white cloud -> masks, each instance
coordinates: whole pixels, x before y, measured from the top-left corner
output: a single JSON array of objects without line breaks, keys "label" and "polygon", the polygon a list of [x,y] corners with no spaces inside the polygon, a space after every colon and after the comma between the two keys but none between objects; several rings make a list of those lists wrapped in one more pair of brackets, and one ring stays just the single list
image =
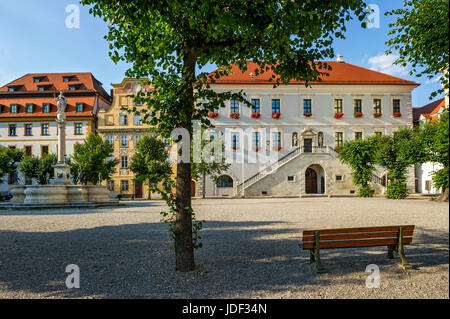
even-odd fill
[{"label": "white cloud", "polygon": [[385,55],[385,53],[381,53],[377,55],[367,59],[371,69],[377,71],[388,74],[393,75],[407,75],[408,73],[407,69],[398,65],[394,65],[393,63],[399,56],[398,54],[390,55]]}]

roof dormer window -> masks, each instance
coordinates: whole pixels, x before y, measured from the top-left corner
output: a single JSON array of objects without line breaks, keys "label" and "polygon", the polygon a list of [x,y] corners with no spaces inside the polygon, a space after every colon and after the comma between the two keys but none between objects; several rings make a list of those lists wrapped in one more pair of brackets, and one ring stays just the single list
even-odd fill
[{"label": "roof dormer window", "polygon": [[80,88],[80,84],[76,84],[72,85],[69,85],[69,90],[74,91]]},{"label": "roof dormer window", "polygon": [[31,103],[27,103],[26,106],[26,113],[33,113],[33,111],[34,105]]},{"label": "roof dormer window", "polygon": [[18,112],[18,105],[16,104],[11,104],[10,107],[10,113],[15,114]]},{"label": "roof dormer window", "polygon": [[38,83],[42,82],[42,80],[46,77],[44,76],[35,76],[34,78],[33,76],[33,81],[34,83]]},{"label": "roof dormer window", "polygon": [[48,103],[44,103],[43,106],[42,112],[45,113],[50,113],[50,104]]},{"label": "roof dormer window", "polygon": [[74,76],[63,76],[63,82],[65,82],[66,83],[71,81],[73,77]]},{"label": "roof dormer window", "polygon": [[76,112],[81,113],[79,112],[83,112],[84,107],[84,103],[76,103]]},{"label": "roof dormer window", "polygon": [[8,87],[8,92],[14,92],[15,91],[15,87]]}]

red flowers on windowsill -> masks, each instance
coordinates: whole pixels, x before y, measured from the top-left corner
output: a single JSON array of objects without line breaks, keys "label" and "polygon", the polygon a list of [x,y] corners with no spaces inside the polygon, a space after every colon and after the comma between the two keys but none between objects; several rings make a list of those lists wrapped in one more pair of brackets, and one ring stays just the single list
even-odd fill
[{"label": "red flowers on windowsill", "polygon": [[281,115],[280,112],[274,112],[276,113],[272,113],[271,117],[275,119],[279,119]]},{"label": "red flowers on windowsill", "polygon": [[231,147],[233,151],[235,151],[239,149],[239,147],[237,146],[233,146]]},{"label": "red flowers on windowsill", "polygon": [[231,112],[233,113],[230,113],[230,118],[235,119],[239,119],[240,117],[240,113],[235,112]]},{"label": "red flowers on windowsill", "polygon": [[401,112],[394,112],[393,115],[393,117],[401,117],[402,116]]},{"label": "red flowers on windowsill", "polygon": [[278,151],[279,151],[283,148],[280,146],[272,146],[272,149]]},{"label": "red flowers on windowsill", "polygon": [[256,112],[255,112],[251,114],[251,118],[257,119],[260,118],[261,114],[262,113]]},{"label": "red flowers on windowsill", "polygon": [[373,115],[375,118],[378,118],[382,116],[382,113],[380,112],[374,112]]},{"label": "red flowers on windowsill", "polygon": [[335,113],[334,116],[335,119],[339,119],[343,117],[344,113],[340,112],[342,113]]},{"label": "red flowers on windowsill", "polygon": [[355,112],[354,115],[355,118],[361,118],[363,115],[363,113],[361,112]]},{"label": "red flowers on windowsill", "polygon": [[208,115],[209,118],[217,118],[219,114],[217,113],[219,112],[209,112]]},{"label": "red flowers on windowsill", "polygon": [[253,146],[252,149],[252,151],[257,152],[261,149],[260,148],[259,146]]},{"label": "red flowers on windowsill", "polygon": [[303,113],[304,117],[311,117],[312,115],[312,113],[304,113],[304,115]]}]

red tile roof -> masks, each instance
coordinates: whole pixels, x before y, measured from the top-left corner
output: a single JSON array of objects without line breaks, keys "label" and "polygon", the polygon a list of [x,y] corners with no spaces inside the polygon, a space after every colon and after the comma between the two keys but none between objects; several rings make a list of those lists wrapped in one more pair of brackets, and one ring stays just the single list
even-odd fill
[{"label": "red tile roof", "polygon": [[[81,73],[73,72],[75,73],[29,73],[1,87],[0,88],[0,93],[8,93],[8,87],[17,87],[16,92],[10,92],[11,94],[21,92],[38,92],[38,86],[50,85],[46,92],[58,91],[69,91],[69,85],[80,85],[79,90],[96,91],[107,100],[110,102],[111,98],[103,88],[101,83],[89,72]],[[70,82],[64,82],[62,78],[71,77]],[[40,78],[39,83],[34,83],[34,78]]]},{"label": "red tile roof", "polygon": [[413,108],[413,122],[416,123],[419,121],[421,115],[428,119],[432,119],[431,115],[437,113],[441,108],[445,106],[445,100],[446,99],[442,98],[440,99],[432,102],[426,105],[421,107],[417,107]]},{"label": "red tile roof", "polygon": [[[330,71],[323,71],[329,73],[329,76],[321,76],[321,82],[309,82],[312,84],[329,84],[352,85],[361,85],[365,84],[374,85],[392,84],[397,85],[411,85],[418,86],[418,83],[396,77],[372,70],[348,63],[344,62],[325,62],[333,69]],[[272,84],[268,81],[274,73],[270,70],[256,76],[250,74],[258,68],[257,63],[248,62],[248,67],[246,72],[242,73],[237,65],[231,65],[233,73],[228,76],[224,76],[216,80],[216,84]],[[296,84],[303,83],[305,82],[291,81],[290,84]],[[215,71],[209,74],[214,75]]]}]

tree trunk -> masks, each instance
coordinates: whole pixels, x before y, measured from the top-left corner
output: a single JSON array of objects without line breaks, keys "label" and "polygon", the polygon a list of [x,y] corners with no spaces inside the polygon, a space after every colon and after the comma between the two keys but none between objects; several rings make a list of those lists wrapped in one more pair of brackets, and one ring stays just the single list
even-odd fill
[{"label": "tree trunk", "polygon": [[[176,270],[184,272],[191,271],[195,269],[192,229],[191,200],[191,163],[179,162],[177,166],[176,195],[176,225],[175,242]],[[184,91],[182,96],[184,107],[182,111],[187,119],[185,123],[181,123],[182,127],[187,128],[190,133],[190,137],[192,137],[192,125],[191,121],[194,108],[194,93],[195,77],[196,55],[195,50],[191,49],[185,55],[183,60],[184,66],[182,77],[184,81]]]},{"label": "tree trunk", "polygon": [[438,199],[438,201],[444,202],[448,202],[449,200],[449,187],[446,187],[442,189],[442,192]]},{"label": "tree trunk", "polygon": [[202,198],[205,199],[206,195],[205,196],[206,187],[205,182],[206,184],[206,175],[207,174],[203,173],[202,188]]},{"label": "tree trunk", "polygon": [[148,183],[148,199],[151,200],[151,182],[149,178]]}]

